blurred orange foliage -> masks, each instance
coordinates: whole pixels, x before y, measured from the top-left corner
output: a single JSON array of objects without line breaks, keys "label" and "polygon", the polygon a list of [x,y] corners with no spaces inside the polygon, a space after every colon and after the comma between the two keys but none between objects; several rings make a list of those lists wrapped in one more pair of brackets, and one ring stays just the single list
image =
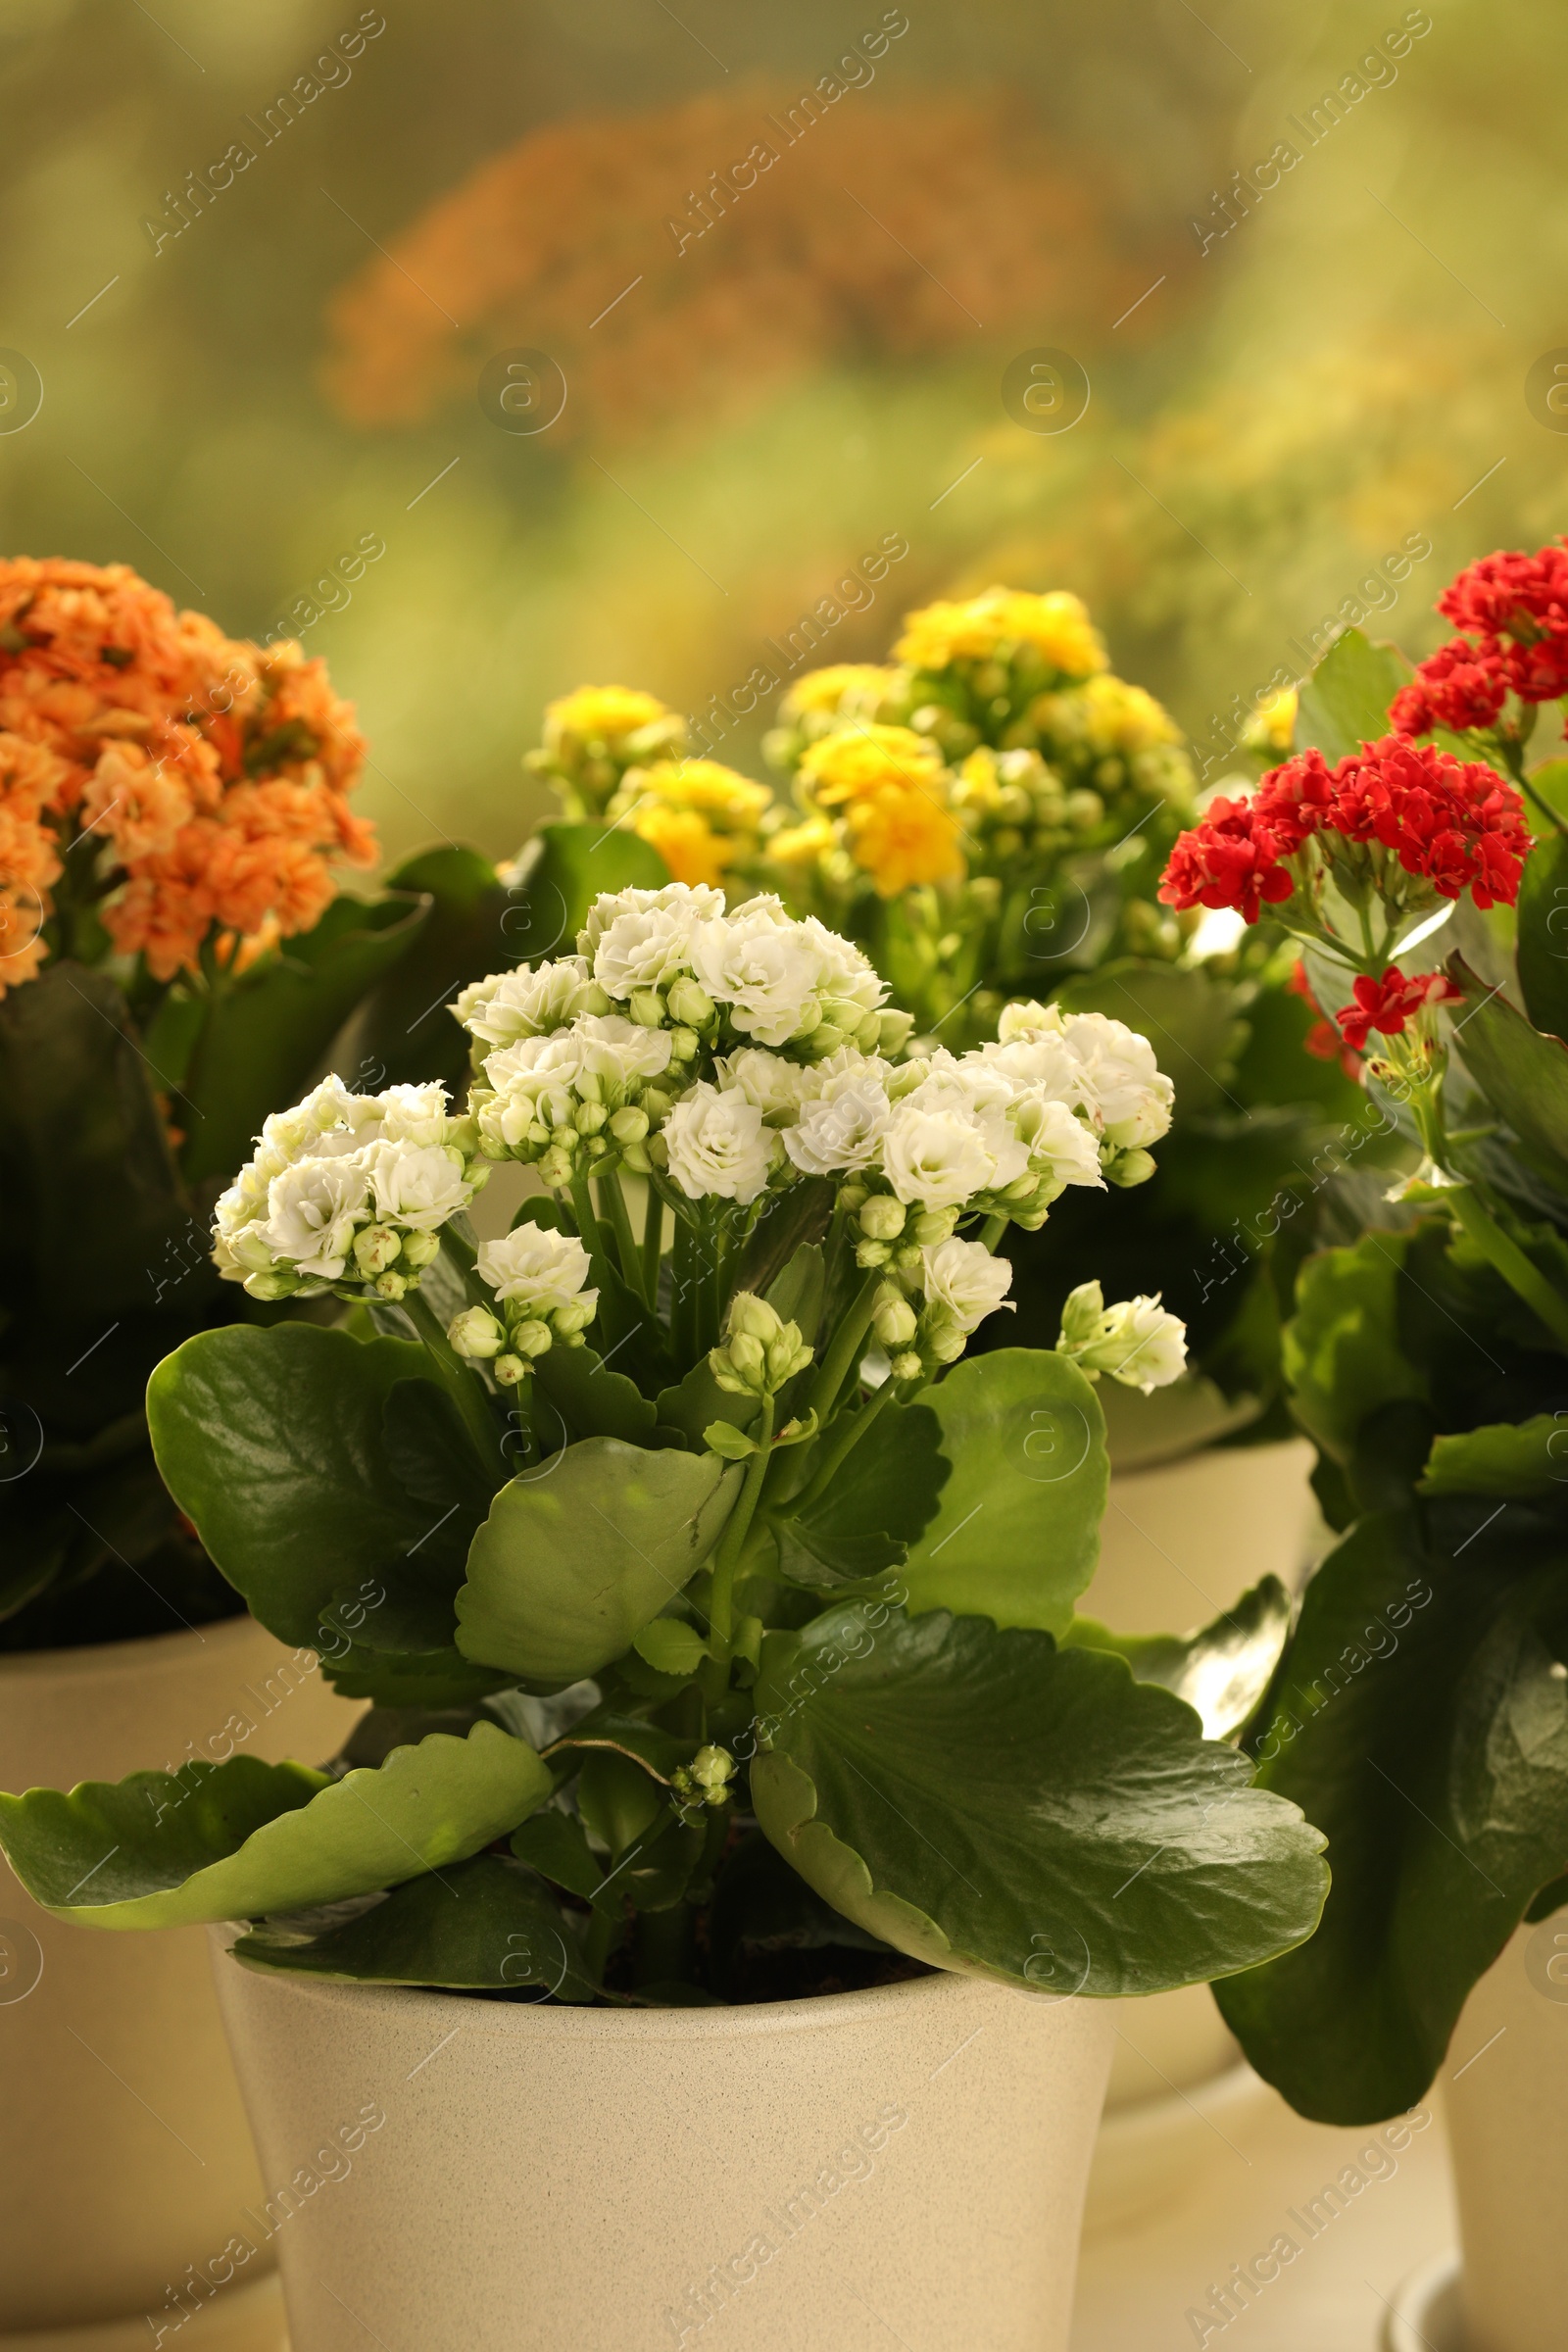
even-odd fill
[{"label": "blurred orange foliage", "polygon": [[[805,128],[799,92],[760,87],[634,114],[582,117],[550,124],[480,167],[338,291],[330,307],[326,389],[343,414],[358,424],[414,424],[451,397],[471,397],[482,362],[509,346],[543,347],[564,370],[570,391],[557,433],[621,438],[734,412],[818,365],[945,355],[986,336],[1102,334],[1160,270],[1183,270],[1182,244],[1155,252],[1144,233],[1116,224],[1112,207],[1074,159],[1052,147],[1026,108],[1005,98],[847,94]],[[756,184],[737,187],[751,154]]]}]

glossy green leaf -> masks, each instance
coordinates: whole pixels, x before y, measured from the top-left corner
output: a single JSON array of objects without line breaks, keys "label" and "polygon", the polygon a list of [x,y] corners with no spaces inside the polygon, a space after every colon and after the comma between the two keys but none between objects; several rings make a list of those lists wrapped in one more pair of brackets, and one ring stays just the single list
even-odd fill
[{"label": "glossy green leaf", "polygon": [[693,1452],[704,1448],[707,1430],[715,1422],[722,1421],[741,1431],[750,1429],[760,1413],[760,1399],[752,1396],[738,1396],[719,1387],[705,1353],[678,1384],[661,1390],[655,1405],[658,1425],[680,1433]]},{"label": "glossy green leaf", "polygon": [[1409,1234],[1371,1231],[1351,1248],[1336,1249],[1308,1258],[1298,1276],[1296,1315],[1285,1331],[1283,1354],[1295,1411],[1309,1434],[1341,1464],[1349,1463],[1361,1426],[1381,1406],[1403,1401],[1421,1402],[1427,1394],[1426,1380],[1405,1354],[1398,1332],[1398,1280],[1409,1247]]},{"label": "glossy green leaf", "polygon": [[708,1654],[705,1642],[695,1626],[675,1618],[658,1617],[636,1636],[634,1646],[639,1654],[660,1673],[685,1677],[693,1676]]},{"label": "glossy green leaf", "polygon": [[961,1362],[917,1401],[937,1419],[941,1453],[953,1467],[934,1515],[912,1545],[902,1575],[910,1613],[942,1608],[991,1617],[998,1625],[1064,1632],[1076,1599],[1092,1580],[1109,1481],[1103,1419],[1094,1388],[1073,1363],[1051,1350],[1006,1348]]},{"label": "glossy green leaf", "polygon": [[603,1879],[603,1868],[590,1850],[580,1818],[550,1805],[529,1818],[514,1832],[510,1842],[513,1852],[523,1862],[556,1885],[587,1901],[593,1898]]},{"label": "glossy green leaf", "polygon": [[1450,957],[1446,972],[1464,991],[1468,1003],[1455,1035],[1455,1050],[1494,1108],[1515,1132],[1526,1155],[1559,1190],[1568,1191],[1568,1043],[1537,1029],[1502,995],[1490,992],[1462,957]]},{"label": "glossy green leaf", "polygon": [[1172,1079],[1176,1092],[1176,1115],[1181,1119],[1218,1106],[1225,1102],[1224,1077],[1247,1034],[1239,1019],[1239,1001],[1235,985],[1201,968],[1182,968],[1170,963],[1126,958],[1109,961],[1096,971],[1072,977],[1058,992],[1058,1001],[1068,1012],[1098,1012],[1119,1020],[1151,1040],[1162,1070]]},{"label": "glossy green leaf", "polygon": [[471,1854],[514,1827],[549,1797],[552,1777],[533,1749],[495,1727],[480,1723],[463,1740],[436,1733],[416,1746],[394,1749],[378,1769],[354,1771],[338,1782],[296,1765],[268,1766],[243,1756],[214,1767],[187,1766],[183,1778],[146,1771],[122,1782],[0,1797],[0,1840],[25,1888],[48,1909],[83,1924],[114,1928],[175,1926],[295,1910],[383,1888]]},{"label": "glossy green leaf", "polygon": [[812,1514],[797,1517],[782,1517],[772,1522],[780,1573],[789,1581],[819,1590],[872,1578],[903,1564],[909,1550],[906,1542],[880,1533],[843,1534],[834,1524],[830,1494]]},{"label": "glossy green leaf", "polygon": [[825,1294],[825,1268],[821,1247],[814,1242],[800,1245],[766,1289],[766,1300],[782,1320],[796,1324],[806,1345],[815,1348],[820,1330]]},{"label": "glossy green leaf", "polygon": [[388,888],[418,898],[426,906],[425,920],[404,956],[366,995],[337,1048],[345,1066],[368,1073],[363,1083],[371,1090],[394,1083],[441,1080],[457,1091],[465,1084],[469,1042],[449,1007],[463,986],[504,968],[516,958],[512,934],[527,914],[518,910],[491,860],[473,849],[452,845],[425,850],[388,876]]},{"label": "glossy green leaf", "polygon": [[1517,909],[1517,971],[1525,1011],[1537,1030],[1568,1038],[1568,836],[1552,828],[1536,842],[1525,863]]},{"label": "glossy green leaf", "polygon": [[513,908],[507,923],[512,962],[534,962],[574,952],[576,937],[597,895],[632,887],[659,889],[671,879],[659,854],[634,832],[597,823],[556,822],[539,827],[519,858],[510,894]]},{"label": "glossy green leaf", "polygon": [[612,1747],[599,1747],[585,1752],[576,1784],[579,1813],[589,1833],[608,1848],[613,1862],[646,1841],[666,1811],[668,1791],[636,1761]]},{"label": "glossy green leaf", "polygon": [[500,1492],[470,1550],[467,1579],[458,1597],[459,1646],[466,1656],[543,1686],[564,1687],[614,1660],[709,1557],[729,1514],[743,1474],[714,1457],[668,1450],[650,1452],[602,1436],[571,1446]]},{"label": "glossy green leaf", "polygon": [[1411,675],[1410,665],[1393,646],[1371,642],[1358,628],[1349,628],[1338,638],[1300,690],[1295,740],[1297,751],[1316,746],[1331,766],[1357,750],[1363,741],[1374,741],[1389,732],[1389,710],[1394,698]]},{"label": "glossy green leaf", "polygon": [[1412,1513],[1373,1514],[1355,1527],[1313,1577],[1259,1754],[1261,1787],[1293,1798],[1328,1836],[1335,1884],[1312,1943],[1229,1982],[1217,1997],[1253,2066],[1305,2116],[1338,2125],[1371,2122],[1407,2108],[1426,2093],[1471,1987],[1497,1955],[1538,1890],[1568,1858],[1568,1592],[1562,1552],[1522,1545],[1502,1528],[1453,1555],[1424,1552]]},{"label": "glossy green leaf", "polygon": [[1418,1490],[1427,1495],[1472,1494],[1546,1502],[1568,1510],[1568,1420],[1556,1413],[1537,1415],[1520,1424],[1493,1424],[1436,1440]]},{"label": "glossy green leaf", "polygon": [[[297,1101],[363,995],[406,954],[426,919],[423,902],[399,894],[371,904],[345,896],[334,901],[311,932],[290,938],[239,979],[213,1004],[200,1031],[181,1085],[181,1122],[188,1134],[180,1156],[188,1180],[230,1174],[246,1160],[266,1115]],[[378,1069],[363,1075],[370,1090],[382,1083]],[[342,1074],[350,1085],[362,1082],[353,1065]]]},{"label": "glossy green leaf", "polygon": [[1229,1740],[1242,1731],[1266,1695],[1290,1633],[1292,1596],[1277,1577],[1267,1576],[1211,1624],[1186,1637],[1117,1635],[1092,1619],[1074,1618],[1062,1645],[1107,1650],[1124,1658],[1138,1681],[1161,1684],[1194,1708],[1208,1740]]},{"label": "glossy green leaf", "polygon": [[401,1486],[384,1438],[384,1411],[399,1383],[421,1380],[430,1362],[421,1346],[384,1338],[361,1342],[340,1331],[293,1323],[266,1330],[238,1327],[198,1334],[159,1366],[148,1388],[148,1412],[159,1468],[213,1558],[264,1625],[285,1642],[320,1646],[322,1612],[334,1594],[419,1549],[432,1536],[439,1512]]},{"label": "glossy green leaf", "polygon": [[590,1343],[576,1348],[556,1345],[534,1362],[533,1377],[576,1437],[611,1436],[633,1446],[650,1446],[660,1416],[654,1403],[646,1398],[634,1383],[617,1370],[607,1367]]},{"label": "glossy green leaf", "polygon": [[585,1972],[575,1932],[535,1876],[505,1857],[485,1854],[405,1884],[351,1921],[311,1935],[289,1935],[276,1928],[252,1928],[231,1949],[236,1960],[256,1970],[308,1975],[340,1982],[425,1986],[458,1990],[517,1990],[528,1986],[566,2002],[592,2001],[596,1989]]},{"label": "glossy green leaf", "polygon": [[764,1749],[750,1766],[754,1808],[767,1837],[828,1902],[867,1932],[927,1963],[1055,1993],[1137,1994],[1228,1974],[1295,1944],[1313,1931],[1327,1886],[1319,1837],[1294,1808],[1251,1788],[1250,1763],[1232,1748],[1201,1740],[1194,1712],[1164,1689],[1135,1681],[1122,1660],[1093,1649],[1058,1649],[1049,1637],[939,1612],[916,1620],[853,1604],[822,1616],[798,1636],[770,1636],[756,1695]]}]

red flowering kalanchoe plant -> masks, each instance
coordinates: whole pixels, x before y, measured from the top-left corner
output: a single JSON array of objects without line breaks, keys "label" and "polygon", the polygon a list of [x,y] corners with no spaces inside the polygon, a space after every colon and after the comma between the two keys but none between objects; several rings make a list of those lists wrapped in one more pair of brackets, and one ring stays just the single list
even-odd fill
[{"label": "red flowering kalanchoe plant", "polygon": [[1522,754],[1536,723],[1537,706],[1568,695],[1568,541],[1558,540],[1533,553],[1499,551],[1463,569],[1438,600],[1438,610],[1461,631],[1417,667],[1414,680],[1396,697],[1390,715],[1400,734],[1419,736],[1438,730],[1488,735],[1510,773],[1524,783]]}]

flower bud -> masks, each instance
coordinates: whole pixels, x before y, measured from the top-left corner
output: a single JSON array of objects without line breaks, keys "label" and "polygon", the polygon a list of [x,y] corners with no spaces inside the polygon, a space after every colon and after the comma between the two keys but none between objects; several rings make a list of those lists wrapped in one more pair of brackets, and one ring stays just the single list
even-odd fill
[{"label": "flower bud", "polygon": [[656,1125],[666,1117],[675,1098],[659,1087],[650,1086],[643,1089],[640,1099],[641,1106],[650,1121]]},{"label": "flower bud", "polygon": [[602,1102],[590,1101],[580,1102],[573,1116],[573,1124],[577,1132],[586,1136],[597,1136],[607,1123],[607,1115]]},{"label": "flower bud", "polygon": [[571,1299],[554,1310],[550,1320],[557,1335],[564,1338],[570,1333],[585,1330],[593,1320],[597,1309],[597,1295],[591,1303],[579,1297]]},{"label": "flower bud", "polygon": [[908,1238],[922,1248],[936,1248],[952,1237],[956,1225],[958,1212],[955,1207],[918,1211],[908,1226]]},{"label": "flower bud", "polygon": [[672,1021],[694,1028],[703,1029],[712,1020],[715,1008],[712,1000],[694,979],[682,975],[669,988],[667,1000],[668,1012]]},{"label": "flower bud", "polygon": [[648,1135],[650,1123],[648,1113],[640,1107],[628,1105],[612,1113],[609,1121],[610,1130],[616,1143],[623,1146],[640,1143]]},{"label": "flower bud", "polygon": [[922,1250],[919,1243],[911,1238],[903,1240],[891,1250],[891,1264],[902,1269],[917,1269],[922,1261]]},{"label": "flower bud", "polygon": [[1141,1149],[1134,1149],[1119,1153],[1102,1161],[1102,1172],[1108,1182],[1122,1189],[1128,1189],[1147,1182],[1156,1172],[1156,1163],[1151,1153]]},{"label": "flower bud", "polygon": [[762,1298],[752,1293],[737,1292],[731,1301],[728,1316],[728,1329],[731,1335],[743,1333],[765,1344],[778,1338],[782,1327],[780,1319],[775,1310]]},{"label": "flower bud", "polygon": [[846,1212],[850,1213],[859,1208],[868,1197],[868,1189],[858,1178],[853,1178],[840,1187],[839,1200]]},{"label": "flower bud", "polygon": [[646,1176],[650,1173],[652,1165],[647,1150],[642,1143],[632,1143],[621,1146],[621,1162],[630,1173]]},{"label": "flower bud", "polygon": [[388,1226],[372,1224],[361,1229],[354,1237],[353,1253],[358,1268],[367,1278],[382,1274],[396,1262],[402,1250],[402,1237]]},{"label": "flower bud", "polygon": [[922,1360],[918,1352],[908,1351],[895,1355],[891,1360],[891,1377],[896,1381],[908,1381],[921,1379],[924,1371]]},{"label": "flower bud", "polygon": [[514,1353],[505,1353],[496,1357],[492,1365],[492,1373],[497,1382],[504,1387],[516,1385],[527,1375],[528,1365]]},{"label": "flower bud", "polygon": [[419,1270],[433,1262],[440,1252],[440,1241],[437,1233],[410,1233],[403,1237],[400,1264],[403,1268]]},{"label": "flower bud", "polygon": [[744,1379],[749,1386],[760,1390],[764,1384],[766,1368],[765,1350],[760,1341],[744,1332],[736,1332],[729,1340],[727,1351],[732,1369]]},{"label": "flower bud", "polygon": [[706,1801],[712,1806],[725,1801],[728,1784],[736,1772],[735,1760],[725,1749],[710,1744],[699,1749],[689,1768],[692,1779],[702,1790]]},{"label": "flower bud", "polygon": [[889,1195],[872,1195],[859,1210],[858,1219],[861,1230],[868,1238],[877,1241],[890,1242],[902,1235],[906,1219],[906,1205]]},{"label": "flower bud", "polygon": [[892,1254],[888,1244],[872,1240],[862,1240],[856,1247],[856,1262],[861,1269],[870,1270],[887,1264]]},{"label": "flower bud", "polygon": [[573,1162],[569,1152],[559,1143],[551,1146],[542,1155],[538,1163],[541,1179],[548,1187],[559,1187],[568,1184],[572,1174]]},{"label": "flower bud", "polygon": [[531,1318],[520,1323],[512,1330],[509,1341],[511,1352],[525,1359],[534,1359],[548,1351],[553,1344],[553,1336],[548,1324]]},{"label": "flower bud", "polygon": [[884,1348],[891,1350],[906,1347],[915,1336],[917,1319],[913,1309],[906,1299],[887,1298],[877,1307],[873,1316],[873,1328],[877,1338]]},{"label": "flower bud", "polygon": [[291,1271],[261,1270],[247,1275],[242,1286],[249,1296],[265,1301],[272,1301],[290,1297],[300,1288],[300,1277]]},{"label": "flower bud", "polygon": [[478,1306],[468,1308],[455,1317],[448,1327],[447,1336],[449,1343],[457,1353],[468,1358],[489,1359],[500,1353],[505,1338],[502,1324],[487,1310]]},{"label": "flower bud", "polygon": [[855,1033],[855,1041],[860,1053],[870,1055],[878,1053],[881,1039],[881,1016],[874,1012],[864,1015]]},{"label": "flower bud", "polygon": [[927,1332],[924,1345],[927,1352],[937,1363],[952,1363],[963,1353],[966,1344],[966,1336],[955,1323],[945,1321]]},{"label": "flower bud", "polygon": [[692,1028],[683,1025],[674,1027],[670,1031],[672,1062],[685,1062],[694,1058],[698,1051],[700,1042],[696,1033]]},{"label": "flower bud", "polygon": [[630,1018],[638,1024],[650,1028],[658,1028],[663,1025],[663,1005],[657,989],[639,989],[632,992],[629,1004]]},{"label": "flower bud", "polygon": [[371,1286],[376,1296],[390,1302],[400,1302],[405,1296],[409,1287],[407,1278],[395,1271],[388,1270],[379,1275]]},{"label": "flower bud", "polygon": [[905,1011],[888,1008],[878,1013],[879,1035],[878,1050],[883,1056],[890,1059],[895,1058],[905,1049],[913,1028],[913,1015]]}]

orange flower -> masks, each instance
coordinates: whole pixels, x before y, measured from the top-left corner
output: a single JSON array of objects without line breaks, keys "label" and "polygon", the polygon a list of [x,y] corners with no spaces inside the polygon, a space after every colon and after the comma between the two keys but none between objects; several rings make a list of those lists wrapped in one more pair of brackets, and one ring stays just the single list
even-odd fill
[{"label": "orange flower", "polygon": [[157,979],[198,967],[202,947],[221,931],[226,957],[248,961],[257,948],[314,924],[333,895],[332,862],[373,863],[373,830],[348,807],[366,753],[350,708],[333,693],[323,665],[291,643],[267,647],[229,639],[204,614],[181,612],[127,566],[20,558],[0,562],[0,991],[33,975],[49,951],[41,934],[66,847],[88,840],[92,898],[117,951],[143,955]]}]

